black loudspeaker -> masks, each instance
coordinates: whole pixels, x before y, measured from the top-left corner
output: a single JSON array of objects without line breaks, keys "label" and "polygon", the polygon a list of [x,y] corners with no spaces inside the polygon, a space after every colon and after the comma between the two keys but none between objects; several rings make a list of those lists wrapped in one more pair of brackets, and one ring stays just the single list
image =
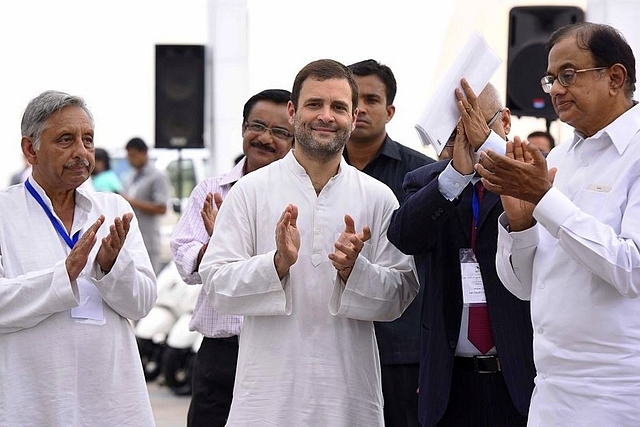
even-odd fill
[{"label": "black loudspeaker", "polygon": [[549,95],[543,92],[540,83],[541,78],[545,75],[548,63],[546,45],[552,33],[559,28],[565,25],[584,21],[584,11],[578,7],[560,6],[526,6],[511,8],[509,15],[509,30],[506,105],[514,116],[529,116],[551,120],[557,119]]},{"label": "black loudspeaker", "polygon": [[155,104],[155,148],[204,148],[204,116],[205,50],[204,45],[156,45]]}]

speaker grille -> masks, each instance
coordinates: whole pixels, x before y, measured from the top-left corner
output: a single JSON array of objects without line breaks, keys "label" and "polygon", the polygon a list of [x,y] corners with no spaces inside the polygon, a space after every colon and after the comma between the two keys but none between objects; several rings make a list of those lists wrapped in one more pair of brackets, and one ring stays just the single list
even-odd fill
[{"label": "speaker grille", "polygon": [[156,110],[155,123],[157,148],[202,148],[204,144],[203,136],[204,126],[204,46],[200,45],[156,45]]},{"label": "speaker grille", "polygon": [[549,95],[544,93],[540,85],[540,80],[546,72],[548,61],[546,47],[549,38],[554,31],[563,26],[584,21],[584,12],[579,7],[557,6],[512,7],[509,17],[509,30],[507,84],[507,100],[506,105],[514,116],[529,116],[553,120],[557,119]]}]

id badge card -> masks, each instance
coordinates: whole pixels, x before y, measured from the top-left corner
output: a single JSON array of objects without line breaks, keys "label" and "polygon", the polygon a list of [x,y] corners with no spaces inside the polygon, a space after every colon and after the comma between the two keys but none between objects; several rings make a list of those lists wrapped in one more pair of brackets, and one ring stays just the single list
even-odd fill
[{"label": "id badge card", "polygon": [[459,250],[460,258],[461,280],[462,281],[463,299],[463,304],[471,304],[486,303],[486,298],[479,265],[476,258],[475,254],[471,248],[463,248]]},{"label": "id badge card", "polygon": [[103,301],[98,290],[91,280],[86,275],[82,275],[77,278],[76,282],[78,287],[80,303],[77,307],[71,309],[71,317],[81,322],[99,325],[105,324],[105,321],[103,309]]}]

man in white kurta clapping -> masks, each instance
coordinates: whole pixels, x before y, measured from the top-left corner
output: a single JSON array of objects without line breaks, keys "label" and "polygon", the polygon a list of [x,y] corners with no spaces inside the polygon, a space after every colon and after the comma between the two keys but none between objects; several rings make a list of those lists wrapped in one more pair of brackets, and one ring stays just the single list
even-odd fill
[{"label": "man in white kurta clapping", "polygon": [[156,279],[131,207],[120,195],[105,192],[100,193],[80,188],[89,178],[94,167],[94,119],[82,98],[55,91],[46,91],[28,103],[22,119],[22,152],[32,166],[32,173],[25,182],[9,187],[0,193],[0,426],[96,427],[127,426],[146,427],[155,425],[137,347],[130,320],[138,320],[148,313],[156,301]]},{"label": "man in white kurta clapping", "polygon": [[227,426],[272,425],[281,427],[294,426],[370,427],[384,425],[379,358],[373,321],[390,321],[399,317],[416,295],[418,286],[413,259],[397,250],[387,239],[386,232],[392,214],[398,203],[393,193],[386,185],[348,165],[342,158],[342,152],[354,126],[357,115],[358,89],[354,77],[347,67],[333,60],[319,60],[306,65],[296,76],[288,108],[289,120],[294,126],[295,141],[293,150],[283,158],[252,173],[236,183],[220,208],[212,238],[199,269],[205,290],[217,311],[244,315],[233,400]]}]

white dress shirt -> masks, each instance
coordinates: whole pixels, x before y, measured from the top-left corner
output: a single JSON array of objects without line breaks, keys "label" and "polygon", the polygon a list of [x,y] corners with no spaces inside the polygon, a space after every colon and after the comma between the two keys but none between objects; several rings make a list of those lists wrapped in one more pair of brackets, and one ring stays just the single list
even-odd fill
[{"label": "white dress shirt", "polygon": [[637,408],[640,397],[640,206],[640,107],[636,105],[594,136],[585,139],[576,132],[573,139],[553,149],[547,157],[548,166],[558,168],[553,186],[537,205],[533,215],[537,222],[530,230],[508,233],[505,214],[500,219],[497,261],[498,274],[507,288],[520,299],[530,299],[534,334],[534,360],[538,371],[529,416],[529,426],[640,426],[640,413]]}]

